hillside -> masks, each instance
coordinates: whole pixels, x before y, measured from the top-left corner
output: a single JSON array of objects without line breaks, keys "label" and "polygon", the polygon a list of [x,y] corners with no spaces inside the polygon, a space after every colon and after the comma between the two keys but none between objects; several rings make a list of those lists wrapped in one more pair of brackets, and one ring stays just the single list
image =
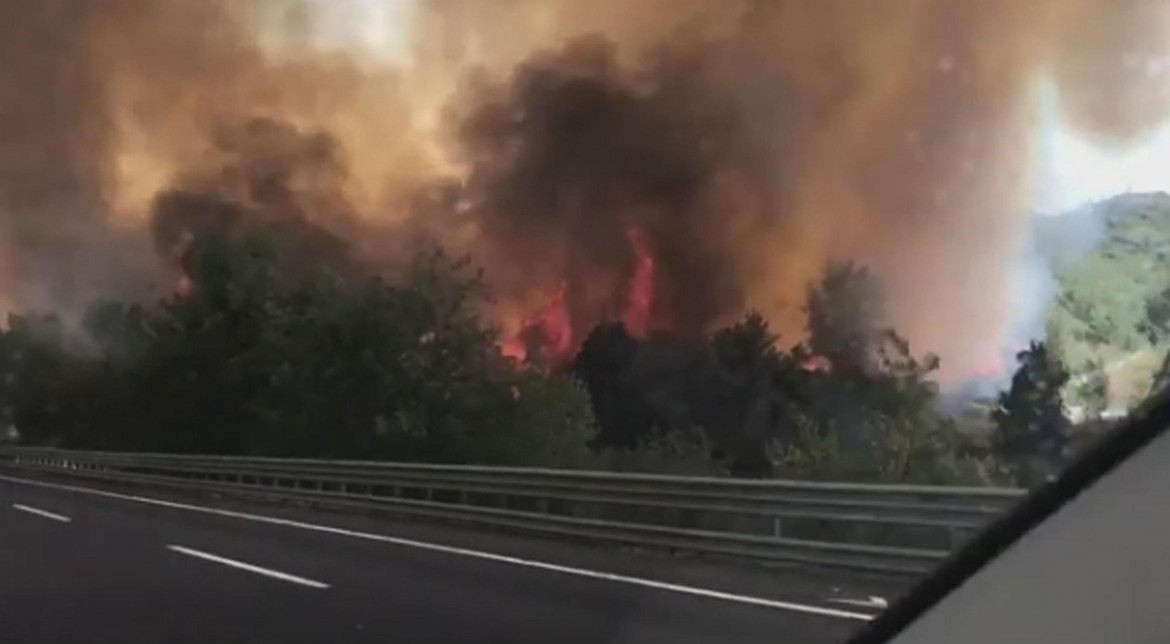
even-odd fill
[{"label": "hillside", "polygon": [[1074,375],[1067,394],[1070,405],[1076,409],[1125,409],[1145,396],[1166,352],[1165,315],[1159,312],[1170,299],[1170,271],[1165,263],[1170,252],[1170,195],[1163,193],[1121,195],[1057,217],[1037,219],[1035,231],[1036,246],[1051,268],[1058,289],[1045,319],[1048,339]]}]

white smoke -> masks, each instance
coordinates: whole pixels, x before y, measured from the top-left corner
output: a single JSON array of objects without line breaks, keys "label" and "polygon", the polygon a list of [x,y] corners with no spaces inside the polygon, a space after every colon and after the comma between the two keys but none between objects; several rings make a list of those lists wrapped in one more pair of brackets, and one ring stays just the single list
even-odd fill
[{"label": "white smoke", "polygon": [[[1031,210],[1034,217],[1070,217],[1095,203],[1126,193],[1170,191],[1170,123],[1160,125],[1126,145],[1094,138],[1072,124],[1062,108],[1058,88],[1051,78],[1042,77],[1036,84],[1033,150],[1034,160]],[[1002,376],[1005,380],[1010,373],[1012,355],[1032,340],[1044,338],[1047,312],[1057,292],[1057,284],[1047,260],[1040,254],[1034,234],[1037,227],[1031,226],[1022,240],[1016,259],[1016,278],[1013,284],[1014,318],[1009,328],[1003,352],[1007,369]],[[1100,229],[1083,221],[1069,221],[1069,227],[1063,230],[1072,246],[1086,251],[1097,244]],[[1125,60],[1125,65],[1141,65],[1151,83],[1164,82],[1164,75],[1170,72],[1170,57]]]}]

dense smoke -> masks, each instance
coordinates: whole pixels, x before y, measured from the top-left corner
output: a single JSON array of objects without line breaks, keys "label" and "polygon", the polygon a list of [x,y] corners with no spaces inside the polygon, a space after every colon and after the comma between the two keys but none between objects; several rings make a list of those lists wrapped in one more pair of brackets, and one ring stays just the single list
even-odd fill
[{"label": "dense smoke", "polygon": [[304,133],[289,125],[259,118],[216,131],[214,152],[176,177],[175,184],[155,197],[149,217],[156,249],[164,260],[169,256],[184,275],[192,273],[193,242],[204,237],[237,238],[261,232],[280,245],[281,254],[290,261],[283,269],[304,276],[323,266],[346,274],[356,269],[351,246],[344,240],[362,237],[358,223],[344,192],[344,169],[334,140],[324,133]]},{"label": "dense smoke", "polygon": [[[265,220],[316,232],[304,237],[306,253],[339,253],[376,266],[391,266],[416,244],[433,239],[482,263],[498,300],[492,313],[508,335],[542,324],[546,341],[569,348],[601,320],[622,319],[640,332],[662,329],[694,335],[757,307],[792,340],[799,338],[804,289],[830,258],[852,258],[871,265],[885,283],[892,322],[921,350],[938,351],[949,374],[969,373],[998,354],[1012,320],[1015,279],[1034,171],[1031,139],[1037,83],[1050,76],[1072,123],[1114,146],[1138,141],[1170,112],[1170,94],[1158,75],[1170,70],[1166,3],[1078,0],[895,0],[875,4],[840,0],[667,0],[574,2],[417,0],[386,29],[402,35],[398,52],[330,47],[318,38],[325,29],[356,32],[365,18],[310,2],[42,0],[0,4],[0,292],[10,306],[73,310],[95,296],[131,293],[146,297],[174,286],[177,253],[191,236]],[[321,240],[346,240],[342,251]]]}]

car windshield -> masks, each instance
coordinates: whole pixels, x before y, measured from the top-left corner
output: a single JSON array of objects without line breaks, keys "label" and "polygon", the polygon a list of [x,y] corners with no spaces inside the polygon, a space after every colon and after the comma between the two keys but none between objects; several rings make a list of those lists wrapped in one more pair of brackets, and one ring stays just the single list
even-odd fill
[{"label": "car windshield", "polygon": [[[785,634],[807,642],[841,642],[1029,492],[1054,478],[1170,377],[1170,2],[1129,0],[294,0],[120,1],[46,0],[0,4],[0,515],[0,604],[28,607],[16,639],[256,640],[392,638],[382,610],[423,640],[754,641]],[[302,611],[270,605],[247,572],[257,568],[278,582],[356,597]],[[118,622],[119,597],[155,598],[176,621]],[[92,601],[103,608],[57,623],[42,608]],[[102,548],[69,545],[86,516]],[[114,580],[90,588],[71,569]],[[233,612],[255,601],[264,624]],[[387,560],[405,547],[428,559]]]}]

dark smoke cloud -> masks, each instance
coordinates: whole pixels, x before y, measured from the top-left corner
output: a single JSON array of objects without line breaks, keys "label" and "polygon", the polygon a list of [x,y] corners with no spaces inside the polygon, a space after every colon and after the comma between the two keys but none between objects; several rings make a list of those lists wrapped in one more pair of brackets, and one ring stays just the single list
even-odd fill
[{"label": "dark smoke cloud", "polygon": [[515,14],[541,16],[533,28],[509,11],[494,18],[468,3],[450,17],[455,34],[486,21],[513,42],[564,40],[565,25],[602,26],[605,35],[523,57],[504,82],[488,85],[456,102],[464,112],[461,147],[470,170],[469,216],[476,220],[501,289],[523,292],[540,280],[545,294],[567,280],[573,324],[611,317],[630,274],[631,246],[622,233],[630,221],[643,222],[662,268],[653,319],[662,326],[691,332],[726,320],[749,306],[759,307],[791,337],[800,333],[799,311],[805,286],[831,258],[853,258],[873,266],[886,284],[892,322],[922,350],[939,351],[950,376],[986,368],[998,359],[1015,314],[1031,184],[1032,133],[1039,80],[1051,72],[1075,124],[1108,140],[1130,141],[1170,114],[1170,95],[1148,76],[1167,63],[1167,5],[1134,0],[1106,3],[1075,0],[958,2],[945,0],[902,0],[871,4],[841,1],[776,0],[772,2],[658,3],[517,9]]},{"label": "dark smoke cloud", "polygon": [[186,169],[177,185],[158,195],[151,213],[151,229],[159,255],[173,258],[185,271],[190,272],[190,251],[203,239],[214,237],[237,239],[256,233],[266,233],[278,247],[280,255],[290,260],[289,266],[303,274],[322,266],[348,272],[357,269],[346,239],[358,238],[358,223],[344,193],[345,168],[336,141],[326,133],[302,132],[290,125],[261,117],[233,126],[220,127],[214,136],[214,152],[196,166]]},{"label": "dark smoke cloud", "polygon": [[562,281],[567,282],[571,318],[578,333],[605,319],[615,319],[629,295],[627,291],[636,260],[630,229],[643,231],[659,275],[649,325],[687,333],[704,333],[721,314],[740,311],[747,305],[736,272],[736,251],[720,233],[738,226],[767,227],[774,213],[721,210],[717,193],[721,179],[778,161],[767,139],[753,139],[742,125],[732,96],[706,92],[706,82],[722,55],[718,51],[663,57],[643,68],[627,69],[619,64],[614,46],[601,37],[576,40],[563,48],[535,55],[517,67],[506,82],[483,84],[455,103],[461,111],[458,130],[464,158],[470,169],[463,197],[470,206],[463,215],[479,222],[489,266],[507,266],[509,274],[494,276],[503,296],[523,295],[535,286],[552,293]]}]

